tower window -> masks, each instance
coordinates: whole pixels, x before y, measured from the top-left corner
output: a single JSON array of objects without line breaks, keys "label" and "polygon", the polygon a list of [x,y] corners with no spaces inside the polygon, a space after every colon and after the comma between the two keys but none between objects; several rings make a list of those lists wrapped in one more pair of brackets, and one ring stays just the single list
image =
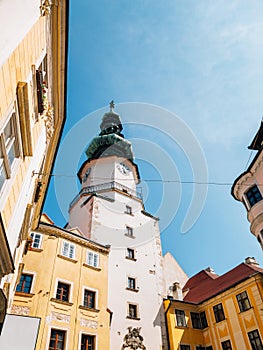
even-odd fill
[{"label": "tower window", "polygon": [[135,250],[130,248],[127,248],[126,257],[128,259],[135,260]]},{"label": "tower window", "polygon": [[185,311],[176,309],[175,312],[176,321],[176,325],[179,327],[186,327]]},{"label": "tower window", "polygon": [[136,288],[136,279],[131,277],[128,277],[128,289],[130,289],[135,290]]},{"label": "tower window", "polygon": [[217,323],[225,319],[225,317],[223,307],[221,303],[217,305],[216,304],[213,308],[215,317],[215,319]]},{"label": "tower window", "polygon": [[126,204],[126,209],[125,213],[131,215],[132,215],[132,207],[131,207],[127,205]]},{"label": "tower window", "polygon": [[247,294],[245,290],[244,292],[241,293],[236,296],[238,302],[239,308],[241,312],[245,311],[251,308],[250,302]]},{"label": "tower window", "polygon": [[65,331],[55,329],[51,329],[51,332],[49,346],[48,350],[64,350],[65,340]]},{"label": "tower window", "polygon": [[248,335],[252,349],[255,350],[262,350],[263,348],[262,342],[259,334],[258,330],[254,330],[250,332],[249,331]]},{"label": "tower window", "polygon": [[134,237],[133,228],[132,228],[128,226],[126,226],[126,235],[130,237]]},{"label": "tower window", "polygon": [[138,319],[138,305],[134,304],[128,304],[128,318]]},{"label": "tower window", "polygon": [[254,206],[256,203],[262,200],[262,196],[257,185],[255,185],[248,189],[248,190],[245,194],[248,201],[250,205],[250,207]]}]

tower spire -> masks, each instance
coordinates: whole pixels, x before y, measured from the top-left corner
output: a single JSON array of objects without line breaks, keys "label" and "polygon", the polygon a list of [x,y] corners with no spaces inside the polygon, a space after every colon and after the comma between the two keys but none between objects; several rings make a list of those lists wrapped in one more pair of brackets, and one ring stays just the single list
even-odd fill
[{"label": "tower spire", "polygon": [[114,100],[112,100],[109,105],[110,105],[110,112],[114,112],[115,105]]}]

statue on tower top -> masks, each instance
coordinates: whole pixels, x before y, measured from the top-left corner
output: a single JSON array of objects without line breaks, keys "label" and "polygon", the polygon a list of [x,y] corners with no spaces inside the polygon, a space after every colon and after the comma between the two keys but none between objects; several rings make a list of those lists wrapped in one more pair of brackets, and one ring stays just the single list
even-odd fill
[{"label": "statue on tower top", "polygon": [[101,131],[100,136],[114,133],[119,134],[122,138],[123,136],[121,133],[122,129],[123,129],[121,121],[119,114],[115,113],[114,110],[115,105],[113,99],[110,103],[110,112],[105,113],[102,120],[100,127]]}]

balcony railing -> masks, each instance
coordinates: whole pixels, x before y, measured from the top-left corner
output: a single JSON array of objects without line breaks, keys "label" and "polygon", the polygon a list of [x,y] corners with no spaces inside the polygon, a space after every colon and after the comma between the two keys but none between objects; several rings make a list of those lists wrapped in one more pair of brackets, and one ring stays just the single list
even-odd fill
[{"label": "balcony railing", "polygon": [[139,200],[143,200],[143,197],[141,192],[133,190],[132,189],[117,182],[113,181],[111,182],[105,183],[86,187],[82,188],[78,195],[76,196],[70,204],[70,208],[71,207],[77,202],[78,198],[82,195],[86,195],[90,194],[99,193],[111,190],[117,190],[130,196],[134,198],[138,198]]}]

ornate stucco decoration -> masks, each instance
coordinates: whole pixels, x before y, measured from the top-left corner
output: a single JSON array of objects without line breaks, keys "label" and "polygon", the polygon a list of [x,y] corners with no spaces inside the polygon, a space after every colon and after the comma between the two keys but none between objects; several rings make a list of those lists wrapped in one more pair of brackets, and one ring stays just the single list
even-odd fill
[{"label": "ornate stucco decoration", "polygon": [[11,310],[11,314],[27,316],[29,315],[30,309],[29,307],[16,305],[12,305]]},{"label": "ornate stucco decoration", "polygon": [[46,128],[46,138],[48,142],[51,138],[53,134],[54,130],[54,110],[52,105],[48,104],[45,108],[43,114],[43,116]]},{"label": "ornate stucco decoration", "polygon": [[51,0],[41,0],[40,10],[41,16],[46,16],[51,14],[51,4],[52,6]]},{"label": "ornate stucco decoration", "polygon": [[95,321],[82,318],[80,320],[80,325],[84,327],[95,329],[99,328],[98,327],[98,322]]},{"label": "ornate stucco decoration", "polygon": [[134,328],[130,327],[128,327],[128,332],[125,336],[124,338],[124,342],[122,346],[122,350],[126,349],[133,350],[141,349],[146,350],[146,348],[143,344],[143,338],[140,334],[141,327]]}]

